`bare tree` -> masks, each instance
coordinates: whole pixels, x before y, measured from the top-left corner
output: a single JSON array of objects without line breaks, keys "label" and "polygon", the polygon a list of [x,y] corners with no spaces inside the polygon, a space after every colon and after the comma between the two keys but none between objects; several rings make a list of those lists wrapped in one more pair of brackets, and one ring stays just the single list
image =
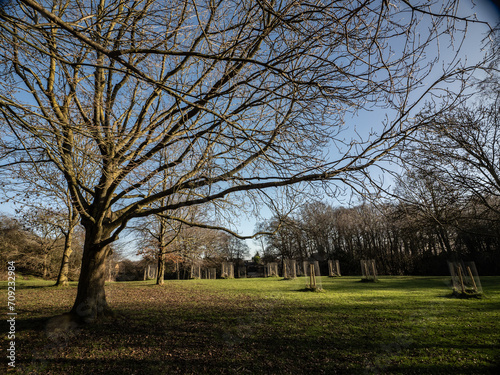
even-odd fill
[{"label": "bare tree", "polygon": [[[157,259],[157,278],[156,285],[164,285],[165,263],[167,255],[176,255],[176,259],[189,261],[191,262],[200,258],[213,241],[214,234],[213,231],[200,228],[196,226],[191,227],[185,225],[177,220],[168,219],[168,213],[164,214],[156,214],[143,219],[139,225],[136,225],[132,228],[139,233],[140,243],[140,247],[138,254],[150,259]],[[180,209],[176,211],[177,218],[190,222],[205,223],[205,216],[198,206],[194,206],[184,210]]]},{"label": "bare tree", "polygon": [[[0,191],[5,199],[13,203],[25,213],[31,211],[36,214],[30,221],[40,219],[40,225],[49,220],[51,226],[58,229],[64,238],[64,245],[60,268],[55,286],[67,286],[68,280],[70,257],[73,252],[72,244],[75,231],[79,223],[79,217],[78,212],[72,201],[64,179],[54,165],[47,163],[24,163],[15,161],[7,164],[0,169],[0,175],[5,181],[0,187]],[[0,153],[16,151],[0,146]]]},{"label": "bare tree", "polygon": [[[216,208],[229,195],[311,181],[328,180],[342,184],[358,184],[367,167],[375,164],[418,125],[403,121],[434,86],[468,67],[446,64],[436,81],[421,85],[439,59],[424,57],[434,49],[439,36],[460,38],[459,24],[465,26],[474,20],[455,16],[456,1],[388,2],[380,1],[232,1],[210,0],[201,1],[47,0],[13,0],[0,15],[0,62],[3,79],[0,85],[0,112],[5,132],[6,163],[53,163],[65,180],[86,232],[84,253],[77,296],[72,312],[88,322],[108,311],[104,290],[105,264],[111,245],[132,219],[160,213],[175,221],[177,209],[211,202]],[[379,106],[396,113],[395,118],[370,129],[358,129],[359,137],[351,141],[342,134],[345,114],[361,108]],[[162,191],[150,190],[151,185],[160,184],[167,173],[169,184]],[[326,146],[339,151],[328,156],[324,151]],[[166,159],[158,165],[158,156],[165,151]]]},{"label": "bare tree", "polygon": [[[464,201],[460,195],[459,190],[444,182],[445,180],[442,174],[438,171],[432,169],[429,164],[423,163],[418,170],[407,170],[405,174],[398,179],[395,194],[401,203],[401,207],[405,209],[407,213],[407,221],[411,216],[411,223],[413,230],[423,230],[428,233],[428,236],[435,238],[436,245],[433,250],[435,253],[444,252],[450,254],[454,251],[453,237],[452,233],[460,215],[460,210],[464,205]],[[416,160],[415,156],[412,160]]]},{"label": "bare tree", "polygon": [[216,238],[214,242],[216,248],[214,249],[218,256],[222,259],[234,262],[240,262],[249,256],[249,248],[247,244],[242,240],[224,232],[220,232]]},{"label": "bare tree", "polygon": [[430,106],[418,116],[426,121],[420,132],[415,133],[411,146],[406,149],[404,161],[407,179],[400,179],[400,190],[395,193],[414,209],[417,217],[426,218],[427,223],[437,235],[438,243],[447,253],[475,255],[480,252],[493,253],[498,237],[498,224],[500,220],[500,166],[499,162],[500,132],[499,110],[500,98],[498,68],[500,59],[497,48],[490,75],[474,88],[473,94],[464,97],[453,106],[444,110],[436,106]]},{"label": "bare tree", "polygon": [[317,253],[323,257],[328,256],[333,254],[335,239],[336,241],[337,233],[335,226],[335,213],[333,208],[325,203],[323,202],[317,201],[306,204],[301,208],[300,217],[303,229],[311,240],[312,249],[310,253]]},{"label": "bare tree", "polygon": [[284,218],[280,217],[276,217],[258,224],[259,233],[266,233],[259,236],[258,240],[262,249],[262,259],[265,261],[275,261],[277,257],[288,259],[306,259],[312,254],[308,245],[309,240],[305,235],[303,229],[304,225],[296,217],[291,216]]},{"label": "bare tree", "polygon": [[432,168],[442,178],[436,179],[445,188],[458,191],[462,198],[473,197],[484,205],[488,209],[500,214],[498,203],[500,199],[500,111],[500,93],[498,89],[500,79],[489,83],[497,89],[490,91],[488,96],[480,95],[481,103],[472,104],[465,102],[446,112],[440,111],[433,116],[433,112],[426,112],[424,116],[430,119],[427,125],[417,134],[416,145],[412,150],[419,155],[419,159],[407,158],[407,164],[416,171]]},{"label": "bare tree", "polygon": [[30,263],[39,270],[40,275],[45,279],[52,277],[51,264],[55,254],[60,252],[63,235],[60,230],[57,216],[45,209],[29,209],[22,213],[23,224],[26,230],[34,234],[33,238],[36,243],[37,252],[32,254]]}]

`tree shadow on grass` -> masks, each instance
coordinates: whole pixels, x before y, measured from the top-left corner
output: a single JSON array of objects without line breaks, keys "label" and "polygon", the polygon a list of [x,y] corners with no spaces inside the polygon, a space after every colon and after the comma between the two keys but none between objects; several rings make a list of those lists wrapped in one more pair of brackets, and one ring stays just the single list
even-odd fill
[{"label": "tree shadow on grass", "polygon": [[40,317],[24,319],[16,318],[16,332],[33,331],[37,332],[41,332],[45,330],[45,327],[47,323],[52,316],[48,316],[44,317]]},{"label": "tree shadow on grass", "polygon": [[[423,362],[415,363],[411,360],[412,352],[397,346],[387,346],[375,351],[370,342],[363,346],[344,347],[346,343],[330,340],[324,341],[308,339],[296,340],[277,340],[274,336],[266,339],[262,339],[252,345],[238,345],[217,350],[209,346],[193,348],[179,343],[170,343],[170,347],[160,351],[150,352],[142,356],[137,348],[129,347],[126,351],[105,359],[55,357],[50,353],[37,353],[33,358],[22,361],[18,364],[19,373],[48,374],[206,374],[332,374],[412,374],[416,373],[429,374],[498,374],[498,363],[489,365],[481,364],[476,365],[455,363],[433,364]],[[410,360],[405,363],[398,363],[405,354],[409,355]]]},{"label": "tree shadow on grass", "polygon": [[[444,365],[419,363],[414,366],[397,363],[397,358],[428,347],[408,340],[385,341],[361,331],[355,336],[341,336],[331,332],[307,334],[303,332],[297,335],[277,327],[268,326],[267,320],[263,326],[253,326],[247,337],[239,335],[236,329],[242,329],[244,321],[233,320],[238,313],[233,311],[216,311],[227,326],[223,327],[211,318],[204,321],[186,317],[186,321],[166,322],[155,320],[144,322],[132,316],[123,320],[103,322],[83,328],[81,335],[71,338],[68,346],[51,344],[46,340],[31,341],[32,356],[26,356],[19,362],[18,373],[49,374],[227,374],[368,374],[395,373],[410,374],[415,372],[429,374],[497,374],[494,370],[495,366],[450,364]],[[40,330],[47,318],[34,318],[24,322],[25,327]],[[444,352],[451,348],[456,349],[455,344],[449,347],[442,342],[429,349]],[[469,350],[469,346],[465,343],[458,349]]]},{"label": "tree shadow on grass", "polygon": [[[299,368],[273,363],[259,358],[255,360],[237,361],[229,361],[223,362],[219,359],[209,360],[198,359],[182,360],[176,359],[154,360],[136,360],[130,359],[108,360],[90,360],[86,359],[78,360],[45,360],[19,365],[20,370],[24,373],[36,374],[43,373],[56,373],[78,375],[96,374],[117,375],[125,374],[130,375],[138,374],[199,375],[222,375],[239,374],[266,375],[273,374],[293,375],[311,374],[307,367]],[[360,374],[359,370],[342,371],[342,374],[351,375]],[[333,375],[338,372],[328,372]],[[320,375],[326,373],[322,371]]]}]

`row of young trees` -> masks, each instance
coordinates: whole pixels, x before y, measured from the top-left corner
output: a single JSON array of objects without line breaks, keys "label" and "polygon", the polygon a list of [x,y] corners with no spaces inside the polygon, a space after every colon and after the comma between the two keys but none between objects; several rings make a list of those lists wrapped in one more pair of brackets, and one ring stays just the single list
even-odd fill
[{"label": "row of young trees", "polygon": [[[489,24],[463,13],[457,0],[388,1],[252,0],[247,1],[187,0],[9,0],[0,9],[0,146],[1,158],[0,171],[9,180],[21,175],[50,176],[36,181],[47,192],[53,181],[59,181],[86,232],[78,290],[72,313],[75,318],[90,321],[108,312],[104,286],[106,262],[111,255],[111,246],[134,220],[156,215],[184,224],[203,226],[184,217],[183,209],[208,204],[221,212],[249,198],[258,204],[269,195],[268,190],[327,180],[331,186],[362,186],[367,177],[366,170],[377,163],[426,121],[412,121],[418,107],[438,89],[444,90],[451,103],[462,90],[445,86],[453,79],[466,79],[478,69],[484,69],[491,56],[470,65],[457,57],[471,27],[482,26],[485,32],[493,31]],[[359,110],[382,108],[391,114],[382,122],[349,128],[344,119]],[[445,59],[437,54],[438,46],[449,45]]]}]

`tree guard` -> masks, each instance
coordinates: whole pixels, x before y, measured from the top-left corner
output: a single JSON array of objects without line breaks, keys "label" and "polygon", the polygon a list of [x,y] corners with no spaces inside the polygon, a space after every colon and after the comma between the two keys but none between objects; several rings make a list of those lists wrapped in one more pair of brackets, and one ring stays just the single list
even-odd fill
[{"label": "tree guard", "polygon": [[332,277],[341,276],[340,269],[339,260],[328,260],[329,277]]},{"label": "tree guard", "polygon": [[292,259],[284,259],[283,262],[283,275],[284,279],[295,279],[297,276],[297,270],[296,261]]},{"label": "tree guard", "polygon": [[238,277],[241,278],[246,278],[247,274],[246,273],[246,266],[242,266],[238,267]]},{"label": "tree guard", "polygon": [[266,277],[278,277],[278,266],[276,262],[271,262],[267,264],[265,269],[266,271]]},{"label": "tree guard", "polygon": [[448,266],[450,271],[453,291],[453,294],[462,297],[482,295],[482,288],[476,267],[474,262],[465,262],[461,261],[453,262],[448,261]]},{"label": "tree guard", "polygon": [[157,265],[155,264],[149,264],[145,267],[144,272],[144,280],[147,280],[156,279],[157,275]]},{"label": "tree guard", "polygon": [[193,279],[201,279],[201,268],[199,264],[193,264],[191,265],[190,274],[190,278]]},{"label": "tree guard", "polygon": [[306,288],[313,291],[322,290],[321,275],[318,261],[309,261],[304,263],[304,267],[306,278]]},{"label": "tree guard", "polygon": [[361,260],[362,280],[363,281],[367,281],[376,282],[377,280],[377,272],[374,258],[369,260]]},{"label": "tree guard", "polygon": [[233,263],[229,262],[223,262],[221,268],[221,278],[230,278],[230,279],[234,278],[234,267]]}]

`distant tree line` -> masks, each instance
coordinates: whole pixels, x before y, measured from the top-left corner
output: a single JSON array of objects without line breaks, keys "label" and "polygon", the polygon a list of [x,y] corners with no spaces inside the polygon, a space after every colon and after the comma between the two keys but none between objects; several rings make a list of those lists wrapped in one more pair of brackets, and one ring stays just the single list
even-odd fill
[{"label": "distant tree line", "polygon": [[[338,259],[341,263],[342,274],[360,274],[360,259],[375,259],[379,273],[391,275],[442,275],[448,273],[446,261],[459,259],[475,261],[481,274],[500,274],[500,220],[492,214],[487,214],[477,202],[472,200],[452,205],[447,202],[434,202],[435,206],[426,206],[415,203],[403,202],[378,205],[366,203],[351,208],[335,207],[323,202],[307,203],[300,209],[299,213],[284,221],[275,235],[265,237],[264,244],[263,259],[267,261],[290,258],[300,260],[304,260],[312,257],[322,259]],[[276,218],[261,225],[272,227],[276,225]]]}]

